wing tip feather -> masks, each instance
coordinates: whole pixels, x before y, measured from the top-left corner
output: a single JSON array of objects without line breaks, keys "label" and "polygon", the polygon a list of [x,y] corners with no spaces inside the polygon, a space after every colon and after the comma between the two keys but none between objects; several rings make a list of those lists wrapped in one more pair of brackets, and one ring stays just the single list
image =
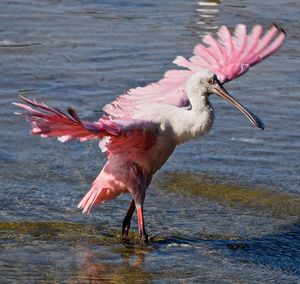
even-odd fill
[{"label": "wing tip feather", "polygon": [[270,28],[274,27],[279,31],[285,34],[286,35],[287,35],[286,31],[278,24],[275,22],[273,22]]}]

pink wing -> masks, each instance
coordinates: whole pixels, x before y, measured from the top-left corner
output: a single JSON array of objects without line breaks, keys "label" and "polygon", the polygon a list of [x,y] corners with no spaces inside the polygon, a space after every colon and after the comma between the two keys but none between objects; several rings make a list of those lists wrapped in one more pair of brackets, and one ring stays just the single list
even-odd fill
[{"label": "pink wing", "polygon": [[254,26],[250,34],[247,35],[247,30],[245,25],[240,24],[236,26],[234,36],[231,35],[227,27],[223,26],[218,30],[218,39],[213,38],[211,35],[207,35],[202,39],[205,45],[201,44],[197,45],[194,49],[194,56],[188,60],[179,55],[173,62],[179,66],[187,68],[189,70],[174,70],[168,71],[164,74],[164,78],[157,83],[153,83],[145,87],[140,87],[130,90],[125,94],[119,97],[113,102],[104,107],[104,111],[111,116],[116,118],[129,117],[137,110],[139,109],[139,105],[160,103],[174,105],[180,107],[187,106],[189,102],[184,90],[187,79],[193,74],[202,69],[207,69],[213,71],[218,77],[219,81],[223,83],[231,80],[245,73],[248,69],[273,53],[281,46],[285,38],[285,34],[283,30],[274,25],[263,35],[263,28],[259,25]]},{"label": "pink wing", "polygon": [[32,123],[32,129],[31,134],[43,137],[57,137],[62,142],[74,139],[78,139],[82,142],[92,139],[101,139],[107,136],[111,137],[110,147],[109,152],[113,150],[115,144],[122,143],[126,143],[130,146],[130,140],[136,140],[137,133],[142,137],[143,137],[142,133],[156,132],[158,126],[156,123],[149,121],[133,119],[118,119],[112,120],[104,116],[96,122],[81,121],[74,109],[68,108],[69,116],[58,109],[50,107],[45,104],[36,102],[20,96],[28,105],[21,103],[12,103],[15,105],[26,110],[28,113],[16,113],[14,114],[25,116],[26,119]]},{"label": "pink wing", "polygon": [[139,87],[134,89],[130,89],[126,94],[119,96],[116,100],[111,103],[106,105],[103,109],[106,113],[113,117],[119,118],[130,117],[138,110],[140,105],[149,105],[161,103],[174,105],[179,107],[188,105],[188,100],[185,94],[184,87],[185,83],[189,77],[194,73],[189,70],[170,70],[165,73],[163,79],[156,83],[153,83],[145,87]]},{"label": "pink wing", "polygon": [[174,63],[180,66],[185,67],[194,72],[202,68],[211,70],[217,75],[220,82],[222,83],[227,82],[245,73],[248,69],[273,53],[281,46],[285,39],[285,32],[274,24],[263,37],[263,28],[259,25],[254,26],[250,34],[247,35],[247,30],[245,25],[240,24],[236,26],[234,36],[231,35],[227,27],[225,26],[220,27],[218,34],[219,38],[216,41],[211,35],[207,35],[202,39],[206,46],[199,44],[194,49],[194,56],[187,60],[180,56],[175,59]]},{"label": "pink wing", "polygon": [[67,115],[57,109],[52,108],[44,104],[21,97],[23,101],[24,101],[33,107],[20,103],[12,103],[15,105],[29,111],[26,113],[14,113],[20,115],[25,116],[26,119],[32,123],[32,129],[31,133],[34,135],[38,135],[42,137],[58,137],[61,142],[65,142],[72,139],[78,139],[82,142],[91,139],[101,138],[108,135],[116,135],[120,133],[120,128],[115,123],[108,119],[102,118],[97,122],[88,122],[80,120],[75,111],[71,108],[68,109],[69,115]]},{"label": "pink wing", "polygon": [[[15,113],[23,116],[32,123],[32,134],[44,137],[56,137],[62,142],[74,139],[78,139],[84,141],[91,139],[102,139],[99,144],[103,152],[107,152],[108,156],[108,161],[94,182],[92,187],[82,200],[78,206],[83,209],[83,212],[89,213],[93,205],[99,204],[105,200],[114,198],[121,193],[128,191],[128,187],[132,188],[139,178],[143,178],[143,173],[139,174],[140,166],[149,171],[151,170],[149,163],[149,153],[148,149],[153,146],[157,138],[158,124],[156,123],[143,120],[131,119],[119,119],[111,120],[106,117],[102,117],[99,121],[95,122],[82,121],[73,109],[68,109],[69,115],[65,114],[59,110],[37,102],[21,97],[28,104],[16,103],[13,104],[26,110],[26,113]],[[132,165],[129,168],[128,163]]]},{"label": "pink wing", "polygon": [[138,110],[141,105],[164,104],[169,104],[180,107],[187,106],[189,102],[184,90],[187,79],[196,72],[202,69],[208,69],[214,72],[222,83],[229,81],[239,76],[244,73],[251,67],[277,50],[281,45],[285,38],[285,33],[274,24],[263,37],[263,28],[258,25],[253,27],[252,31],[248,36],[245,25],[238,24],[236,27],[234,36],[233,37],[225,26],[220,27],[218,34],[220,38],[216,39],[209,35],[205,36],[203,40],[206,46],[200,44],[195,47],[194,54],[196,55],[187,60],[180,56],[176,58],[174,62],[178,65],[189,69],[190,70],[172,70],[166,72],[163,79],[156,83],[130,90],[125,94],[119,97],[113,102],[103,108],[110,117],[101,117],[98,122],[93,123],[81,121],[73,109],[69,109],[70,117],[58,110],[39,103],[22,98],[26,102],[36,108],[22,104],[14,103],[30,112],[26,114],[22,114],[32,123],[32,134],[44,137],[59,137],[62,142],[72,139],[80,139],[81,141],[119,134],[122,132],[126,133],[127,129],[132,128],[136,129],[148,127],[151,122],[139,121],[130,119],[134,113]]}]

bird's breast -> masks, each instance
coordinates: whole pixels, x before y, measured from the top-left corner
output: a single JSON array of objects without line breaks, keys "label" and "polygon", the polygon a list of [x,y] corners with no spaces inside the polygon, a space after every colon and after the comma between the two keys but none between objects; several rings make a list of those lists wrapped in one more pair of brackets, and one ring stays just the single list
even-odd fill
[{"label": "bird's breast", "polygon": [[200,137],[208,133],[212,126],[214,121],[214,113],[212,108],[207,108],[199,113],[191,111],[184,116],[183,116],[181,121],[174,127],[174,132],[176,136],[178,144],[180,144],[192,139]]}]

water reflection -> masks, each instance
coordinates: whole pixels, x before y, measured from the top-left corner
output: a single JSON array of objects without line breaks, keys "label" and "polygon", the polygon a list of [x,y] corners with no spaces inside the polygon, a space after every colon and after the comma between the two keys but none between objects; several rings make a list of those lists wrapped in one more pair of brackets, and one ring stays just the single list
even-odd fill
[{"label": "water reflection", "polygon": [[[66,281],[73,281],[81,283],[129,283],[130,280],[136,283],[141,283],[151,278],[150,273],[146,272],[144,267],[145,255],[151,252],[153,248],[149,247],[141,247],[139,241],[128,244],[122,244],[119,231],[109,230],[90,225],[61,222],[2,222],[0,225],[0,245],[2,253],[0,257],[0,263],[1,269],[9,277],[18,273],[18,280],[25,279],[30,273],[30,278],[33,282],[38,281],[56,281],[61,282]],[[137,235],[135,238],[131,236],[133,241],[138,240]],[[46,272],[41,276],[40,271]],[[17,257],[17,264],[13,264]],[[51,271],[55,267],[55,272]]]},{"label": "water reflection", "polygon": [[[17,276],[19,280],[31,280],[35,282],[40,281],[78,283],[147,283],[164,279],[191,279],[196,282],[200,279],[210,280],[215,278],[207,274],[207,263],[211,263],[210,274],[219,273],[225,277],[230,277],[230,273],[220,264],[229,262],[233,265],[253,267],[259,265],[272,272],[268,279],[276,280],[281,271],[293,275],[300,275],[300,263],[298,258],[300,251],[300,223],[297,221],[293,224],[279,228],[276,232],[256,237],[240,237],[232,235],[210,234],[199,234],[192,236],[185,234],[169,235],[164,238],[153,240],[149,247],[142,247],[138,243],[124,244],[120,243],[119,233],[111,230],[109,235],[105,230],[89,225],[66,223],[43,222],[33,223],[0,223],[0,231],[1,235],[0,244],[2,253],[0,257],[1,268],[7,277]],[[246,270],[238,278],[245,277]]]},{"label": "water reflection", "polygon": [[198,14],[198,19],[197,24],[200,28],[200,29],[197,33],[201,32],[201,35],[203,35],[203,30],[205,35],[215,31],[219,28],[218,27],[215,22],[215,19],[218,15],[220,11],[220,7],[221,1],[215,0],[208,0],[206,1],[200,1],[198,2],[199,8],[196,9],[196,10]]},{"label": "water reflection", "polygon": [[99,252],[97,252],[97,248],[81,247],[79,250],[78,279],[81,283],[86,280],[89,283],[144,283],[151,280],[151,274],[145,270],[144,265],[145,259],[145,255],[147,252],[142,249],[134,248],[119,247],[111,249],[114,253],[112,255],[103,253],[103,248],[98,248]]}]

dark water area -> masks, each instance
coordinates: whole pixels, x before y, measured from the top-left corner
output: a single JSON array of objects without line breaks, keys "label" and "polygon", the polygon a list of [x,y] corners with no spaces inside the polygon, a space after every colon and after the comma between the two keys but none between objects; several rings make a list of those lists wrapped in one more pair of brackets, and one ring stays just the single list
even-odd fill
[{"label": "dark water area", "polygon": [[[299,1],[259,0],[223,1],[91,1],[27,0],[23,1],[1,1],[0,26],[0,182],[0,283],[300,283],[300,125],[299,121],[300,93]],[[225,87],[246,106],[263,119],[266,125],[266,131],[256,129],[233,107],[216,97],[212,99],[217,119],[209,135],[180,146],[168,162],[155,177],[147,193],[145,215],[150,241],[149,247],[140,247],[135,217],[132,224],[131,244],[120,243],[121,222],[131,197],[124,195],[93,210],[92,215],[84,216],[76,207],[105,162],[105,156],[101,154],[96,141],[81,143],[74,141],[63,144],[53,139],[42,139],[29,135],[29,125],[21,118],[14,115],[15,107],[10,103],[18,100],[18,95],[36,99],[62,109],[73,106],[84,119],[97,120],[103,106],[130,88],[141,86],[160,79],[165,71],[175,67],[171,62],[178,55],[189,57],[193,48],[207,32],[215,34],[219,26],[224,24],[232,28],[238,23],[243,23],[250,27],[258,23],[268,28],[274,21],[287,31],[287,39],[280,51]]]}]

